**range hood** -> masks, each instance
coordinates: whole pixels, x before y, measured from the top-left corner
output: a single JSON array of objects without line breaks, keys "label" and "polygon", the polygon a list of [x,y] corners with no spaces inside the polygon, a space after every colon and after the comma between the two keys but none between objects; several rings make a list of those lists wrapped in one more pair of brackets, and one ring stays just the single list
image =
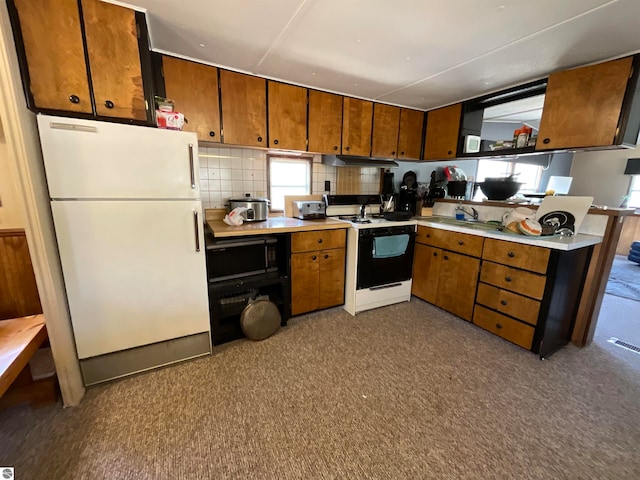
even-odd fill
[{"label": "range hood", "polygon": [[322,163],[326,165],[340,167],[366,167],[389,168],[395,168],[399,166],[396,162],[388,159],[368,157],[364,157],[343,155],[322,155]]}]

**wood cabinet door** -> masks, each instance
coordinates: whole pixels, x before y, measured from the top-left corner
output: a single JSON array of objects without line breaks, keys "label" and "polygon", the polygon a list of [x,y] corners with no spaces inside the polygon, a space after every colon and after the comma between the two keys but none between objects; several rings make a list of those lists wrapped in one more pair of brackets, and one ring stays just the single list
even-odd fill
[{"label": "wood cabinet door", "polygon": [[371,151],[371,139],[373,115],[373,102],[346,97],[344,97],[343,104],[342,154],[346,155],[369,156]]},{"label": "wood cabinet door", "polygon": [[306,88],[270,81],[268,81],[268,108],[269,142],[270,147],[303,151],[307,151],[307,92]]},{"label": "wood cabinet door", "polygon": [[320,253],[317,251],[291,255],[291,314],[296,315],[316,310],[318,309],[319,289],[319,269],[320,261],[319,257]]},{"label": "wood cabinet door", "polygon": [[308,131],[309,141],[308,150],[312,152],[316,152],[335,155],[341,152],[342,123],[343,107],[343,97],[338,95],[328,93],[314,90],[309,90],[308,104]]},{"label": "wood cabinet door", "polygon": [[82,0],[82,5],[88,56],[97,115],[147,121],[147,112],[142,79],[142,72],[138,42],[138,33],[134,10],[96,0]]},{"label": "wood cabinet door", "polygon": [[422,244],[416,244],[415,247],[413,269],[412,294],[432,304],[436,304],[442,256],[442,250]]},{"label": "wood cabinet door", "polygon": [[398,145],[398,153],[397,158],[401,160],[419,160],[421,151],[423,135],[423,129],[425,113],[417,110],[402,108],[400,116],[400,123]]},{"label": "wood cabinet door", "polygon": [[319,293],[318,308],[321,309],[343,304],[344,300],[345,264],[345,249],[336,249],[324,250],[318,252],[320,262],[319,271]]},{"label": "wood cabinet door", "polygon": [[43,0],[36,2],[29,0],[15,0],[25,51],[29,76],[29,86],[36,108],[60,110],[92,114],[92,107],[77,0]]},{"label": "wood cabinet door", "polygon": [[443,251],[438,288],[438,292],[437,305],[442,308],[470,322],[472,317],[478,280],[478,276],[480,265],[479,259],[446,251]]},{"label": "wood cabinet door", "polygon": [[400,119],[400,108],[375,102],[373,116],[373,132],[372,139],[371,156],[385,158],[396,158],[398,147],[398,139]]},{"label": "wood cabinet door", "polygon": [[42,313],[40,301],[31,260],[24,231],[0,231],[0,282],[2,293],[0,297],[0,320],[20,317]]},{"label": "wood cabinet door", "polygon": [[536,148],[537,150],[544,149],[575,148],[613,145],[627,85],[632,69],[632,56],[617,60],[556,73],[549,76]]},{"label": "wood cabinet door", "polygon": [[213,67],[172,57],[164,56],[162,60],[166,96],[175,102],[175,110],[184,114],[185,120],[184,130],[197,133],[198,140],[205,141],[221,142],[220,127],[220,117],[218,83],[218,69]]},{"label": "wood cabinet door", "polygon": [[220,90],[222,110],[223,139],[224,143],[260,147],[266,147],[267,143],[266,133],[267,129],[266,106],[266,80],[261,78],[220,69]]},{"label": "wood cabinet door", "polygon": [[461,108],[462,104],[457,104],[428,112],[425,137],[424,160],[433,160],[453,158],[456,157],[461,115]]}]

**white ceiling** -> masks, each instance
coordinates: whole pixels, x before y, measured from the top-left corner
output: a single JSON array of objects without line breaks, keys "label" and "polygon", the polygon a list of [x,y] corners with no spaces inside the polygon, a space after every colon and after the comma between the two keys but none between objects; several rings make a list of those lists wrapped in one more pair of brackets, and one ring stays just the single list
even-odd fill
[{"label": "white ceiling", "polygon": [[446,105],[542,77],[551,72],[640,51],[638,28],[640,16],[640,0],[160,0],[127,0],[127,4],[147,10],[152,49],[270,78],[388,103],[426,109]]}]

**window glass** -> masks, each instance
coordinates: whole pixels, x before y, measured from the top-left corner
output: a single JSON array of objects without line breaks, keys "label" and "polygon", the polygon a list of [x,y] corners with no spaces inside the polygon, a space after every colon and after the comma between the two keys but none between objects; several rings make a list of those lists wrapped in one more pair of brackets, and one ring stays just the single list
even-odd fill
[{"label": "window glass", "polygon": [[311,160],[307,158],[301,159],[293,159],[284,157],[268,156],[268,170],[269,196],[272,210],[284,210],[284,197],[287,195],[309,195],[311,192]]},{"label": "window glass", "polygon": [[630,186],[629,193],[628,206],[632,208],[636,208],[636,209],[640,208],[640,175],[633,175]]},{"label": "window glass", "polygon": [[[539,192],[540,184],[542,173],[542,167],[537,165],[503,161],[493,160],[479,160],[478,165],[477,178],[476,182],[482,182],[488,177],[502,177],[514,174],[518,174],[516,180],[524,183],[518,193],[534,193]],[[479,188],[474,196],[474,200],[482,200],[485,196]]]}]

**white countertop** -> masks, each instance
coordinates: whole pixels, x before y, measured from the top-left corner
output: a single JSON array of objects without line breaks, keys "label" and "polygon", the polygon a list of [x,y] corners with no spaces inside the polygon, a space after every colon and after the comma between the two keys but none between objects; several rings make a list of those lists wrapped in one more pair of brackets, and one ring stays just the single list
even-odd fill
[{"label": "white countertop", "polygon": [[488,230],[479,229],[462,225],[453,225],[439,222],[434,219],[430,221],[430,217],[418,217],[418,225],[441,229],[451,231],[476,235],[484,237],[547,248],[568,251],[595,245],[601,243],[603,239],[601,236],[582,234],[577,234],[571,237],[553,236],[548,236],[536,237],[517,234],[508,231]]}]

